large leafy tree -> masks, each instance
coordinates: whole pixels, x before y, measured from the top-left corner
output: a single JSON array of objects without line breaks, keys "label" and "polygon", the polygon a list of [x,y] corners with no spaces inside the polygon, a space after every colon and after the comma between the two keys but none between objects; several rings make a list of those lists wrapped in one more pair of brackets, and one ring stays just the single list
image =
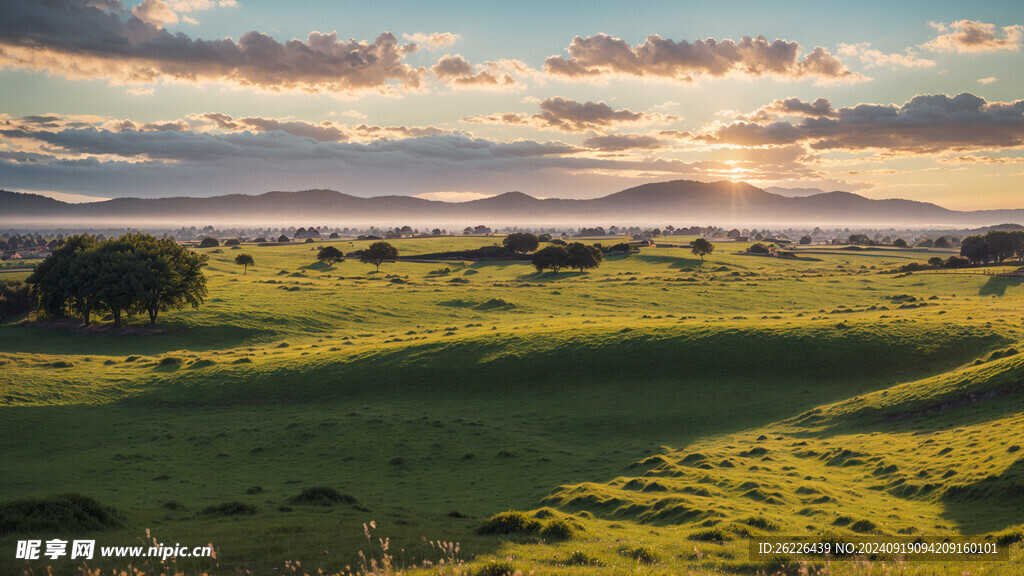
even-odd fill
[{"label": "large leafy tree", "polygon": [[151,324],[155,324],[160,311],[187,307],[198,308],[203,302],[207,294],[206,279],[201,270],[206,266],[208,257],[190,251],[170,239],[157,239],[147,234],[130,234],[121,237],[118,241],[128,244],[142,270],[138,271],[141,288],[139,301],[140,307],[147,312]]},{"label": "large leafy tree", "polygon": [[560,269],[569,265],[569,253],[565,246],[553,245],[544,248],[538,251],[533,255],[532,262],[535,268],[540,272],[550,268],[553,273],[557,273]]},{"label": "large leafy tree", "polygon": [[386,242],[381,241],[373,243],[361,253],[360,262],[368,264],[374,264],[379,273],[379,266],[385,262],[394,262],[399,256],[398,250],[393,246]]},{"label": "large leafy tree", "polygon": [[505,237],[502,242],[503,246],[517,253],[525,254],[537,250],[539,243],[538,237],[530,233],[512,233]]},{"label": "large leafy tree", "polygon": [[603,257],[601,251],[594,246],[588,245],[578,242],[573,242],[568,245],[566,249],[569,257],[568,263],[568,267],[578,269],[582,272],[586,269],[597,268],[602,263]]},{"label": "large leafy tree", "polygon": [[95,306],[95,299],[91,293],[92,280],[88,280],[84,261],[80,256],[98,245],[97,239],[91,235],[83,234],[68,237],[53,251],[51,255],[38,265],[27,280],[32,287],[32,293],[38,304],[39,311],[45,316],[51,318],[63,318],[71,314],[80,314],[87,325],[90,320],[90,314]]}]

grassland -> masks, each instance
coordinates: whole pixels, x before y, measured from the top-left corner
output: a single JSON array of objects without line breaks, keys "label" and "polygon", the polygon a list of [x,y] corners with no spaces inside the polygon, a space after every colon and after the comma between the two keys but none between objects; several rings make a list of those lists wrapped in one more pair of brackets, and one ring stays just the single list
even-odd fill
[{"label": "grassland", "polygon": [[[375,268],[351,260],[328,267],[314,261],[317,244],[243,248],[257,263],[243,275],[230,248],[210,253],[210,294],[205,307],[165,314],[156,332],[139,323],[119,333],[9,322],[0,328],[0,499],[8,502],[74,491],[119,511],[117,524],[91,533],[101,545],[132,545],[149,529],[160,541],[216,545],[218,560],[179,562],[183,571],[278,573],[296,559],[311,573],[360,567],[359,550],[381,557],[379,538],[388,538],[397,565],[409,567],[455,555],[473,572],[486,572],[490,562],[551,574],[741,572],[800,569],[790,564],[752,564],[745,553],[747,534],[1001,535],[1009,542],[1024,520],[1024,466],[1015,447],[1023,443],[1022,357],[1004,351],[1020,348],[1022,287],[1016,280],[968,274],[881,274],[901,264],[924,261],[946,251],[818,249],[794,261],[736,254],[744,245],[723,245],[704,263],[682,248],[646,248],[638,254],[608,258],[598,270],[538,274],[525,262],[400,262]],[[478,534],[487,517],[512,508],[547,523],[564,518],[574,533]],[[876,572],[1016,574],[1022,565],[1011,563],[872,566]],[[442,238],[394,241],[403,256],[472,248],[494,239]],[[310,487],[329,487],[356,500],[323,507],[293,500]],[[0,550],[12,551],[18,538],[83,537],[82,531],[0,532]],[[234,502],[250,506],[241,514],[203,513],[208,507]],[[20,573],[24,565],[0,553],[0,573]],[[75,573],[71,561],[41,561],[59,573]],[[842,574],[869,568],[838,562],[830,571]],[[125,561],[90,562],[103,571],[125,567]],[[437,541],[460,542],[458,554],[440,550]],[[332,243],[348,252],[362,243],[342,241]],[[368,543],[363,523],[376,522]]]}]

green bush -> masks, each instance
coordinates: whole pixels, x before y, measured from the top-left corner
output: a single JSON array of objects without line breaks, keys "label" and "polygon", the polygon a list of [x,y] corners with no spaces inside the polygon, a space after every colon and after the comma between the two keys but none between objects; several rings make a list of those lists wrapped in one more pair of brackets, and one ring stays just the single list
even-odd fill
[{"label": "green bush", "polygon": [[554,519],[547,522],[540,531],[541,536],[549,540],[564,540],[572,538],[576,531],[575,527],[567,521],[563,519]]},{"label": "green bush", "polygon": [[120,512],[104,505],[92,498],[74,493],[66,493],[40,498],[33,498],[10,501],[0,505],[0,536],[8,534],[28,534],[49,532],[78,533],[111,529],[122,525]]},{"label": "green bush", "polygon": [[203,509],[200,514],[208,516],[223,516],[252,515],[257,511],[256,507],[239,501],[234,501],[210,506]]},{"label": "green bush", "polygon": [[294,497],[289,500],[290,503],[297,504],[327,506],[331,506],[335,504],[355,504],[357,501],[353,496],[341,493],[334,489],[329,487],[311,487],[304,490]]},{"label": "green bush", "polygon": [[539,532],[541,528],[541,523],[518,511],[508,511],[493,515],[487,519],[481,527],[476,532],[481,535],[496,534],[533,534]]}]

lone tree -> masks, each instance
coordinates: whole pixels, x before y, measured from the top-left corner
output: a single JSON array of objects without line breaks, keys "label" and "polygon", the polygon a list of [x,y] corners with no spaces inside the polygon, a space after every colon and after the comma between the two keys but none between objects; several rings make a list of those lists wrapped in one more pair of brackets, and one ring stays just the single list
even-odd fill
[{"label": "lone tree", "polygon": [[243,275],[246,275],[247,271],[247,267],[251,265],[254,266],[254,260],[251,255],[242,253],[244,254],[239,254],[235,257],[234,262],[237,265],[243,265]]},{"label": "lone tree", "polygon": [[502,242],[503,246],[508,249],[518,253],[525,254],[537,250],[539,243],[538,237],[530,233],[512,233],[505,237]]},{"label": "lone tree", "polygon": [[334,246],[325,246],[320,249],[316,259],[329,265],[344,261],[344,253]]},{"label": "lone tree", "polygon": [[217,247],[220,245],[219,241],[215,238],[209,236],[202,239],[198,247],[201,248],[206,248]]},{"label": "lone tree", "polygon": [[286,243],[290,241],[288,237],[283,234],[278,237],[277,242],[280,243]]},{"label": "lone tree", "polygon": [[388,243],[381,241],[372,244],[361,253],[360,260],[361,263],[372,264],[376,265],[376,271],[379,272],[379,266],[385,262],[394,262],[399,256],[397,249]]},{"label": "lone tree", "polygon": [[562,246],[555,245],[548,246],[538,251],[533,255],[532,262],[538,272],[542,272],[546,269],[550,268],[553,273],[557,273],[560,269],[569,265],[570,256],[568,250]]},{"label": "lone tree", "polygon": [[893,247],[904,248],[908,247],[907,241],[901,238],[897,238],[892,242]]},{"label": "lone tree", "polygon": [[701,237],[691,241],[691,252],[700,257],[702,262],[704,261],[704,257],[711,254],[714,249],[714,245],[706,239]]},{"label": "lone tree", "polygon": [[601,263],[603,258],[601,251],[597,247],[588,245],[579,242],[575,242],[568,245],[566,249],[569,256],[568,267],[578,269],[582,272],[586,269],[593,268],[597,268]]}]

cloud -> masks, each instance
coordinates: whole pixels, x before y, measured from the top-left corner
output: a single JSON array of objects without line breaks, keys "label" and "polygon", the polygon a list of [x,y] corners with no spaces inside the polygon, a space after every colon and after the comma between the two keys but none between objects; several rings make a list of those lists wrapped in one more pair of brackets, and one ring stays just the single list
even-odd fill
[{"label": "cloud", "polygon": [[838,44],[837,53],[845,57],[858,58],[866,68],[879,67],[928,68],[936,66],[936,61],[919,57],[913,50],[909,49],[903,54],[896,53],[890,54],[884,53],[880,50],[872,48],[869,41],[855,44]]},{"label": "cloud", "polygon": [[664,144],[657,138],[652,136],[636,134],[612,134],[614,135],[593,136],[584,140],[582,144],[584,147],[607,152],[613,152],[637,149],[654,149],[664,147]]},{"label": "cloud", "polygon": [[438,49],[448,47],[452,45],[461,38],[461,35],[449,32],[428,34],[419,32],[412,34],[403,34],[402,37],[407,41],[426,46],[430,49]]},{"label": "cloud", "polygon": [[1024,36],[1024,26],[1020,25],[1005,26],[997,29],[996,25],[989,23],[977,22],[970,20],[960,20],[948,24],[932,22],[928,24],[942,34],[921,46],[921,48],[933,51],[967,53],[975,53],[997,51],[1016,51],[1020,49],[1021,41]]},{"label": "cloud", "polygon": [[649,123],[665,123],[678,120],[678,117],[654,112],[634,112],[628,109],[616,110],[604,102],[581,102],[560,97],[553,97],[541,101],[539,105],[541,111],[535,114],[511,113],[503,113],[465,118],[465,122],[476,123],[514,125],[528,125],[541,130],[555,130],[570,133],[593,131],[602,131],[623,125]]},{"label": "cloud", "polygon": [[165,25],[178,22],[178,16],[166,3],[161,0],[144,0],[144,2],[132,9],[132,13],[135,17],[144,22],[150,24],[162,29]]},{"label": "cloud", "polygon": [[[410,66],[401,60],[417,48],[412,44],[400,45],[394,35],[385,32],[372,41],[339,40],[336,33],[311,32],[305,41],[295,39],[282,43],[265,34],[253,31],[243,34],[237,41],[231,38],[212,40],[194,39],[182,33],[173,34],[134,15],[124,18],[123,12],[88,0],[55,0],[44,2],[10,0],[4,11],[10,16],[0,20],[0,68],[43,70],[73,78],[106,78],[115,83],[148,84],[160,79],[188,82],[217,82],[275,90],[294,90],[348,94],[369,91],[392,93],[398,88],[417,89],[425,69]],[[149,0],[150,8],[162,2]]]},{"label": "cloud", "polygon": [[544,69],[551,75],[577,79],[598,78],[613,76],[654,77],[689,82],[703,76],[719,77],[730,75],[758,77],[768,75],[781,79],[792,80],[811,77],[821,82],[850,81],[864,79],[847,69],[839,59],[820,46],[800,58],[802,50],[799,44],[778,39],[771,42],[763,36],[745,37],[738,43],[731,40],[698,40],[692,43],[684,40],[678,42],[655,35],[648,36],[644,43],[633,47],[621,39],[604,34],[583,38],[577,35],[568,47],[569,58],[552,56],[545,60]]},{"label": "cloud", "polygon": [[[810,115],[798,123],[777,120],[771,115],[756,121],[740,121],[729,124],[714,123],[696,137],[704,142],[745,146],[766,146],[804,143],[817,150],[854,150],[873,149],[920,154],[959,150],[1012,148],[1024,145],[1024,100],[1012,102],[989,102],[971,93],[962,93],[953,97],[943,94],[919,95],[900,106],[894,105],[859,104],[852,107],[833,109],[830,103],[819,100],[808,106],[826,112],[818,116]],[[800,109],[802,102],[784,101],[789,108]]]},{"label": "cloud", "polygon": [[488,194],[476,192],[454,191],[436,191],[417,194],[413,197],[429,200],[448,202],[464,202],[482,199],[492,197],[492,194]]},{"label": "cloud", "polygon": [[518,82],[514,75],[526,72],[527,68],[523,63],[512,60],[503,60],[495,62],[487,62],[483,65],[475,68],[464,58],[458,54],[454,55],[446,54],[430,70],[435,77],[450,86],[463,87],[492,88],[523,88],[522,84]]},{"label": "cloud", "polygon": [[136,87],[125,90],[125,93],[129,95],[139,96],[152,95],[156,90],[152,87]]},{"label": "cloud", "polygon": [[994,77],[984,77],[986,78],[981,78],[976,81],[982,85],[986,85],[991,84],[998,81],[998,79]]},{"label": "cloud", "polygon": [[16,118],[0,115],[0,187],[9,189],[51,190],[88,195],[121,196],[182,194],[199,195],[262,191],[273,189],[332,188],[368,194],[471,190],[489,194],[506,191],[509,181],[542,195],[568,195],[603,190],[611,192],[624,182],[640,178],[698,176],[720,168],[722,164],[622,157],[587,157],[585,149],[560,142],[525,140],[506,142],[475,138],[462,134],[443,134],[395,139],[356,140],[364,134],[438,130],[424,127],[344,127],[353,140],[327,141],[300,133],[321,123],[291,124],[292,119],[271,123],[265,118],[210,114],[190,118],[190,129],[171,123],[145,124],[128,119],[94,119],[75,129],[67,126],[73,122],[56,115]]}]

